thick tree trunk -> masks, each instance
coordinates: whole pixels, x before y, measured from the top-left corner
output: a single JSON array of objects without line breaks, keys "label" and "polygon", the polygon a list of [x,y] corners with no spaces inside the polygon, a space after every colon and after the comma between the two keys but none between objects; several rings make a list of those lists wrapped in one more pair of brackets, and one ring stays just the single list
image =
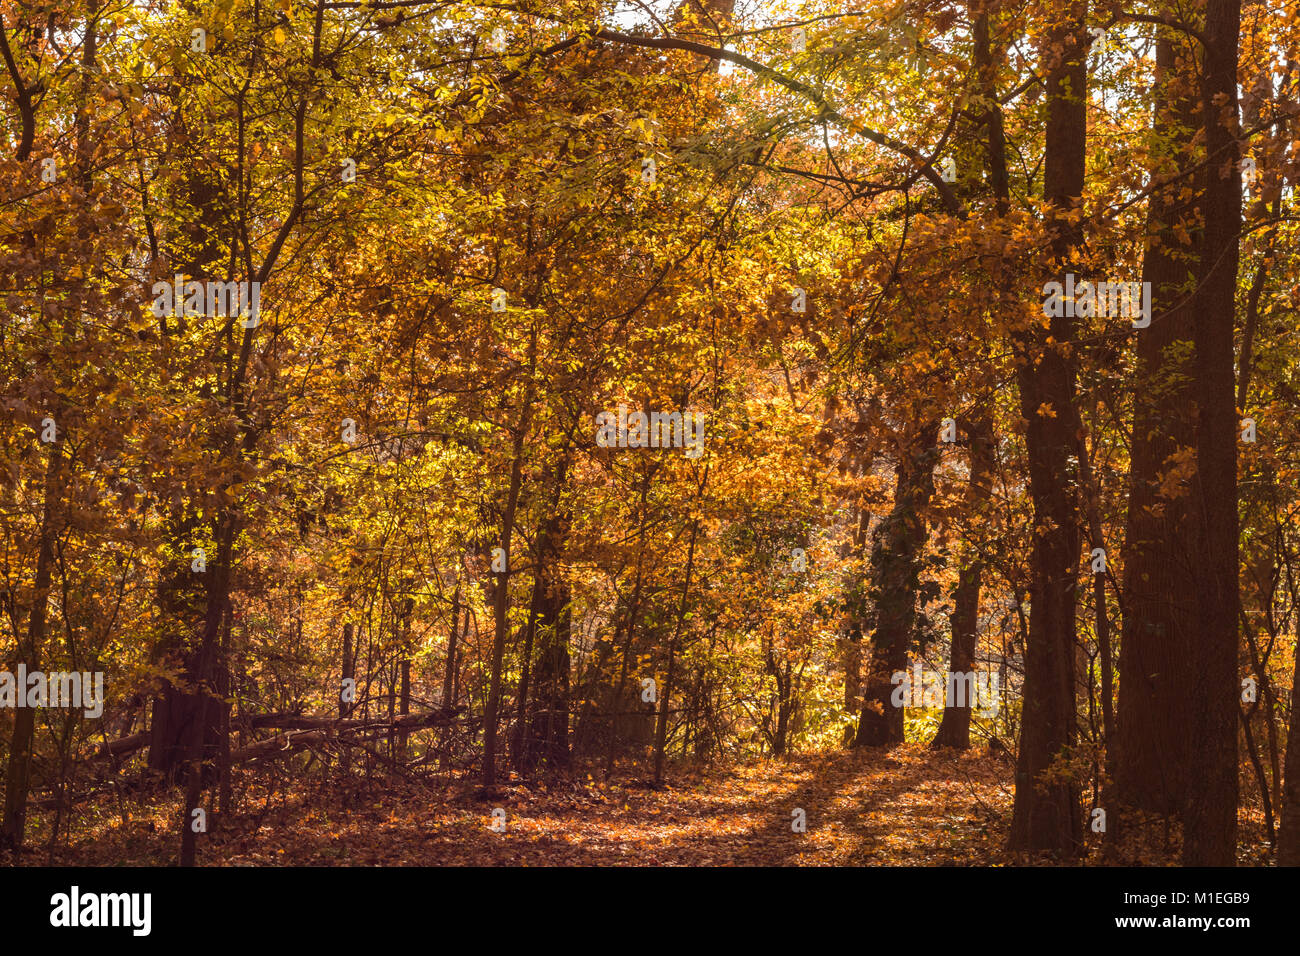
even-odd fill
[{"label": "thick tree trunk", "polygon": [[[1151,284],[1151,326],[1136,332],[1137,365],[1129,498],[1123,566],[1124,606],[1114,764],[1118,803],[1150,812],[1173,813],[1181,807],[1193,741],[1186,732],[1185,693],[1191,681],[1189,650],[1198,626],[1193,574],[1195,509],[1191,508],[1185,481],[1174,495],[1162,490],[1164,474],[1176,471],[1195,446],[1194,386],[1191,349],[1194,332],[1192,297],[1195,244],[1184,237],[1194,232],[1194,211],[1177,189],[1161,189],[1151,197],[1142,280]],[[1191,144],[1197,125],[1191,64],[1182,62],[1171,35],[1158,39],[1155,125],[1182,141],[1171,161],[1151,169],[1152,177],[1172,177],[1192,163]]]},{"label": "thick tree trunk", "polygon": [[[151,714],[151,740],[148,762],[150,769],[160,773],[167,782],[174,782],[183,770],[186,758],[190,732],[200,709],[201,694],[185,690],[170,681],[165,681],[160,695],[154,699]],[[220,757],[220,716],[217,708],[208,711],[202,743],[204,760]],[[200,681],[198,653],[191,650],[183,667],[185,681],[192,687]]]},{"label": "thick tree trunk", "polygon": [[211,705],[214,686],[209,677],[214,673],[217,655],[218,637],[223,620],[230,612],[230,570],[235,534],[235,519],[229,514],[223,515],[215,536],[217,540],[216,568],[207,570],[213,575],[209,589],[207,610],[201,637],[197,665],[197,711],[187,731],[186,768],[186,798],[183,810],[180,867],[195,866],[198,833],[203,831],[195,828],[193,812],[199,805],[208,765],[205,756],[206,731],[216,714],[217,708]]},{"label": "thick tree trunk", "polygon": [[855,747],[900,744],[904,738],[904,708],[894,706],[892,698],[895,687],[891,676],[907,669],[907,658],[916,624],[916,600],[919,583],[920,560],[927,536],[926,510],[934,491],[933,470],[939,459],[937,421],[926,421],[904,438],[896,471],[897,478],[894,504],[889,516],[880,524],[872,557],[875,607],[875,625],[872,637],[872,650]]},{"label": "thick tree trunk", "polygon": [[[973,26],[973,63],[986,108],[982,120],[985,132],[985,159],[996,215],[1003,218],[1009,210],[1009,177],[1007,168],[1005,135],[996,82],[998,65],[994,58],[987,5],[975,1],[969,8]],[[978,643],[978,620],[982,570],[982,562],[978,554],[971,554],[960,571],[954,598],[950,673],[972,672]],[[996,458],[996,443],[987,410],[981,410],[969,424],[970,472],[968,491],[969,510],[972,520],[978,520],[991,497]],[[947,706],[931,746],[969,749],[972,701],[965,701],[963,706]],[[1008,282],[1000,291],[1009,301],[1015,293]]]},{"label": "thick tree trunk", "polygon": [[533,705],[528,716],[527,735],[528,741],[527,752],[533,765],[543,763],[549,768],[568,768],[570,760],[569,733],[570,711],[570,654],[571,624],[569,587],[553,563],[544,588],[539,597],[539,613],[537,621],[537,647],[535,659]]},{"label": "thick tree trunk", "polygon": [[[173,509],[168,530],[171,544],[182,558],[159,575],[158,592],[159,614],[168,627],[154,652],[157,664],[179,672],[180,681],[163,680],[150,712],[152,736],[147,765],[169,783],[177,781],[184,771],[191,731],[206,698],[194,689],[210,675],[200,669],[199,639],[205,627],[214,554],[205,554],[209,569],[201,574],[190,570],[195,531],[212,531],[215,525],[202,515],[201,508],[192,501]],[[227,201],[231,199],[220,178],[191,152],[173,165],[195,214],[177,224],[177,234],[167,242],[181,258],[177,269],[201,279],[218,278],[228,255],[223,246],[230,232]],[[209,708],[201,743],[201,758],[206,765],[220,754],[220,722],[218,708]],[[192,320],[177,314],[172,329],[165,314],[157,318],[163,335],[186,336]],[[242,387],[242,370],[227,383],[228,390]],[[185,111],[177,110],[178,128],[186,129]]]},{"label": "thick tree trunk", "polygon": [[[1026,642],[1023,702],[1010,847],[1014,850],[1044,850],[1066,855],[1077,853],[1082,844],[1082,819],[1077,785],[1073,781],[1044,779],[1075,742],[1075,620],[1079,550],[1078,509],[1076,373],[1071,347],[1076,334],[1073,317],[1052,317],[1047,329],[1034,324],[1022,339],[1018,371],[1021,412],[1027,424],[1026,445],[1034,519],[1029,631]],[[1048,224],[1054,268],[1064,273],[1082,236],[1077,219],[1084,189],[1086,133],[1086,2],[1076,2],[1060,13],[1061,22],[1052,29],[1046,57],[1047,118],[1043,189],[1052,214]]]},{"label": "thick tree trunk", "polygon": [[562,500],[569,465],[567,452],[557,468],[550,511],[539,533],[539,556],[533,600],[535,648],[532,705],[527,717],[525,754],[529,769],[543,762],[548,769],[563,769],[569,766],[571,600],[569,587],[561,562],[569,533],[570,515]]},{"label": "thick tree trunk", "polygon": [[570,518],[561,505],[569,462],[567,447],[555,468],[544,466],[541,486],[548,491],[547,510],[538,523],[533,559],[533,586],[522,656],[523,668],[518,692],[516,725],[513,743],[516,766],[530,773],[543,761],[551,768],[569,765],[569,647],[568,588],[559,563],[565,545]]},{"label": "thick tree trunk", "polygon": [[1193,677],[1184,699],[1188,735],[1196,744],[1190,756],[1189,774],[1196,786],[1188,786],[1184,810],[1183,863],[1200,866],[1231,866],[1235,864],[1237,799],[1238,641],[1238,596],[1237,421],[1234,388],[1234,327],[1241,221],[1241,179],[1237,141],[1237,69],[1241,0],[1208,0],[1206,7],[1204,69],[1202,99],[1207,164],[1204,175],[1204,230],[1194,303],[1197,404],[1197,470],[1194,505],[1203,517],[1194,567],[1199,624],[1190,653]]}]

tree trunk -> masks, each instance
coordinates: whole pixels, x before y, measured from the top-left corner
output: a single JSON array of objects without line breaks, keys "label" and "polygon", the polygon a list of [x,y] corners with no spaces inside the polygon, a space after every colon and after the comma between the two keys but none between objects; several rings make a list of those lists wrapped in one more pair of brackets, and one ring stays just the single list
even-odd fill
[{"label": "tree trunk", "polygon": [[[996,81],[998,68],[993,56],[988,10],[983,2],[970,4],[973,42],[972,60],[986,108],[982,120],[985,131],[985,158],[996,216],[1006,217],[1010,197],[1003,118],[998,98]],[[950,673],[961,673],[973,670],[978,641],[978,620],[982,570],[982,558],[976,553],[970,555],[960,572],[954,598]],[[991,498],[997,448],[987,410],[981,410],[969,425],[970,471],[968,490],[969,511],[973,521],[977,520]],[[964,701],[965,706],[948,707],[945,699],[945,712],[931,746],[967,750],[970,744],[971,701]],[[1009,301],[1014,294],[1009,283],[1000,290]]]},{"label": "tree trunk", "polygon": [[187,732],[186,766],[187,770],[186,800],[183,807],[180,863],[181,867],[193,867],[196,861],[197,835],[192,815],[199,806],[206,766],[204,745],[208,726],[215,709],[209,705],[214,693],[208,677],[213,673],[218,642],[217,636],[225,616],[229,614],[230,570],[235,532],[235,519],[228,514],[222,516],[216,535],[217,543],[216,568],[208,570],[213,575],[209,590],[208,603],[197,663],[197,712]]},{"label": "tree trunk", "polygon": [[[399,717],[404,717],[410,714],[411,692],[411,662],[409,658],[404,658],[400,663],[400,694],[398,710]],[[398,731],[396,742],[396,751],[394,759],[400,763],[406,762],[409,734],[405,729]]]},{"label": "tree trunk", "polygon": [[[1190,344],[1194,336],[1192,297],[1194,241],[1181,238],[1194,231],[1194,210],[1171,189],[1160,189],[1150,199],[1142,281],[1151,283],[1151,326],[1137,331],[1137,362],[1129,498],[1123,566],[1124,607],[1119,665],[1121,675],[1113,762],[1119,805],[1162,814],[1175,813],[1181,805],[1193,741],[1186,732],[1184,700],[1192,679],[1188,651],[1199,625],[1192,565],[1196,558],[1192,525],[1198,516],[1190,506],[1185,485],[1175,496],[1161,492],[1163,474],[1174,470],[1195,446],[1194,387]],[[1155,126],[1181,135],[1181,144],[1168,164],[1151,168],[1151,177],[1173,177],[1191,164],[1191,141],[1196,132],[1195,92],[1189,63],[1182,61],[1171,34],[1158,38]]]},{"label": "tree trunk", "polygon": [[451,621],[448,638],[448,646],[442,696],[442,707],[454,706],[456,702],[454,698],[454,676],[456,668],[456,658],[458,631],[461,606],[461,594],[460,581],[458,576],[453,596]]},{"label": "tree trunk", "polygon": [[[346,622],[343,628],[342,677],[344,683],[350,680],[355,682],[355,652],[353,644],[354,627],[352,622]],[[349,715],[355,703],[355,689],[351,701],[345,701],[344,696],[340,687],[339,702],[339,717],[343,718]]]},{"label": "tree trunk", "polygon": [[647,467],[642,476],[637,541],[637,555],[633,591],[625,613],[616,625],[611,641],[612,649],[618,650],[619,636],[619,625],[623,628],[624,640],[621,652],[619,676],[609,704],[610,716],[605,766],[606,778],[612,773],[617,755],[619,720],[619,712],[623,705],[623,694],[626,683],[630,657],[642,595],[646,536],[649,518],[647,499],[652,471]]},{"label": "tree trunk", "polygon": [[1189,761],[1189,779],[1184,810],[1183,863],[1190,866],[1233,866],[1236,856],[1238,675],[1238,596],[1237,421],[1234,388],[1234,321],[1241,221],[1241,182],[1237,141],[1237,67],[1241,0],[1207,0],[1202,104],[1207,164],[1204,174],[1204,230],[1194,305],[1197,403],[1197,469],[1194,504],[1205,520],[1197,528],[1199,538],[1194,569],[1199,620],[1190,656],[1194,676],[1184,700],[1188,738],[1196,742]]},{"label": "tree trunk", "polygon": [[544,588],[539,597],[539,615],[537,621],[537,647],[535,659],[533,705],[528,718],[527,735],[528,741],[527,752],[533,764],[545,763],[548,768],[567,768],[570,762],[569,731],[570,650],[571,626],[569,587],[553,563]]},{"label": "tree trunk", "polygon": [[531,689],[533,653],[538,618],[541,612],[540,599],[541,582],[537,579],[543,572],[543,556],[540,550],[540,539],[543,535],[539,533],[539,549],[533,556],[533,585],[527,621],[524,630],[524,640],[520,659],[522,663],[520,679],[517,690],[515,729],[511,742],[514,766],[522,772],[531,771],[531,765],[526,752],[529,742],[526,738],[526,710]]},{"label": "tree trunk", "polygon": [[[1068,780],[1044,780],[1054,763],[1072,747],[1075,739],[1075,617],[1079,547],[1076,452],[1079,421],[1076,407],[1074,358],[1063,343],[1074,343],[1075,320],[1065,315],[1051,318],[1048,329],[1034,324],[1023,336],[1017,364],[1021,411],[1027,424],[1026,443],[1034,518],[1029,631],[1026,643],[1023,701],[1010,846],[1011,850],[1044,850],[1072,856],[1082,846],[1082,823],[1077,784]],[[1073,2],[1051,30],[1046,55],[1047,116],[1044,175],[1053,265],[1064,272],[1082,235],[1077,218],[1084,188],[1086,133],[1086,2]]]},{"label": "tree trunk", "polygon": [[930,420],[902,439],[902,448],[897,466],[894,504],[889,516],[879,525],[872,557],[873,597],[875,612],[872,647],[860,720],[854,746],[876,746],[900,743],[904,740],[904,708],[892,705],[893,675],[906,669],[908,653],[914,632],[920,560],[927,534],[925,510],[934,491],[933,470],[940,456],[935,442],[937,423]]},{"label": "tree trunk", "polygon": [[220,717],[218,767],[219,786],[218,797],[218,813],[224,815],[232,809],[231,755],[230,741],[231,709],[231,667],[232,615],[227,614],[224,622],[217,676],[217,689],[221,699],[219,710]]},{"label": "tree trunk", "polygon": [[[841,654],[844,672],[843,705],[845,713],[861,712],[863,639],[867,627],[866,575],[857,569],[846,576],[845,587],[846,612],[842,627]],[[865,554],[869,538],[871,513],[859,503],[856,525],[852,539],[840,556],[843,560]],[[851,723],[843,727],[843,745],[849,746],[856,735],[856,729]],[[869,472],[869,465],[858,474]]]},{"label": "tree trunk", "polygon": [[[952,636],[949,671],[954,675],[973,672],[978,641],[978,620],[983,560],[978,553],[971,553],[960,571],[954,595],[954,610],[951,618]],[[972,520],[978,521],[991,496],[996,451],[990,421],[980,418],[970,429],[970,449],[969,510]],[[946,706],[932,746],[965,750],[970,748],[970,723],[975,701],[967,700]]]},{"label": "tree trunk", "polygon": [[[54,558],[54,543],[58,533],[57,510],[63,497],[62,444],[67,436],[59,436],[61,440],[51,444],[47,463],[41,523],[38,534],[38,545],[33,594],[26,643],[19,648],[19,660],[30,671],[39,670],[47,626],[48,604]],[[19,706],[16,710],[6,775],[3,820],[0,824],[0,849],[20,851],[24,840],[28,794],[30,783],[36,708]],[[17,688],[17,693],[26,694],[26,688]]]},{"label": "tree trunk", "polygon": [[894,707],[892,675],[907,670],[907,659],[916,625],[916,600],[919,583],[920,560],[927,536],[926,510],[934,491],[933,470],[939,459],[936,421],[928,421],[901,437],[894,502],[890,515],[880,523],[872,556],[873,592],[875,607],[875,625],[872,636],[872,650],[855,747],[893,745],[904,740],[904,707]]},{"label": "tree trunk", "polygon": [[[1287,740],[1284,791],[1280,809],[1281,821],[1278,835],[1277,862],[1278,866],[1300,866],[1300,706],[1300,648],[1300,638],[1298,638],[1293,671],[1290,718]],[[1300,621],[1296,621],[1296,631],[1300,636]]]},{"label": "tree trunk", "polygon": [[[48,619],[48,601],[52,578],[55,542],[60,532],[59,511],[65,495],[66,476],[63,467],[63,445],[68,439],[57,398],[54,412],[56,439],[50,446],[44,484],[41,520],[38,533],[32,609],[29,617],[26,647],[19,641],[19,658],[29,671],[39,670]],[[25,836],[27,804],[30,789],[36,713],[33,707],[20,707],[16,710],[6,775],[3,815],[0,819],[0,849],[21,850]],[[74,129],[76,155],[75,178],[87,198],[94,187],[93,144],[90,132],[90,115],[87,105],[91,82],[96,70],[99,0],[88,0],[81,58],[81,78],[75,110]],[[24,133],[17,151],[19,159],[25,159],[31,145],[31,93],[19,89],[19,100],[23,110]],[[71,342],[75,336],[70,312],[63,322],[64,337]],[[26,693],[27,688],[17,688],[16,693]]]},{"label": "tree trunk", "polygon": [[507,562],[504,570],[494,574],[493,600],[494,630],[488,694],[484,716],[484,752],[482,770],[482,789],[489,793],[496,787],[496,756],[503,662],[508,628],[508,591],[511,559],[510,550],[522,481],[522,469],[525,439],[530,425],[535,384],[533,380],[536,365],[537,331],[535,325],[530,335],[527,375],[528,379],[520,412],[520,419],[513,436],[511,472],[506,504],[502,517],[501,548]]},{"label": "tree trunk", "polygon": [[794,704],[794,697],[792,683],[792,664],[788,659],[778,663],[769,640],[767,652],[765,656],[767,672],[774,678],[776,685],[776,726],[772,736],[772,752],[774,757],[780,757],[786,754],[791,715]]},{"label": "tree trunk", "polygon": [[[685,574],[677,618],[668,649],[667,671],[663,685],[659,692],[659,709],[655,735],[654,786],[663,786],[669,701],[674,679],[675,658],[684,623],[689,591],[694,568],[694,557],[699,528],[699,518],[693,520],[689,542]],[[708,467],[706,464],[705,477],[707,482]]]},{"label": "tree trunk", "polygon": [[557,469],[550,511],[539,532],[539,552],[534,593],[534,619],[536,650],[533,666],[534,691],[531,710],[527,715],[525,751],[530,768],[543,761],[549,770],[568,768],[570,761],[569,731],[570,715],[570,646],[571,630],[570,591],[561,563],[568,536],[570,515],[561,502],[569,465],[566,452]]}]

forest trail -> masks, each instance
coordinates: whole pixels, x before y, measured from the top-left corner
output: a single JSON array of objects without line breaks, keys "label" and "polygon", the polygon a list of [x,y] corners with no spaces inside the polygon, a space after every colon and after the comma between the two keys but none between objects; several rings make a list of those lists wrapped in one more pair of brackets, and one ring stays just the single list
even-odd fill
[{"label": "forest trail", "polygon": [[[468,786],[443,790],[390,784],[354,794],[352,808],[276,794],[262,808],[241,814],[229,831],[214,830],[205,862],[211,865],[644,865],[987,865],[1000,857],[1011,806],[1010,767],[982,753],[956,756],[909,745],[896,748],[795,756],[788,761],[765,761],[709,775],[679,775],[662,791],[652,791],[635,778],[601,782],[584,779],[550,788],[510,785],[496,801],[480,802]],[[154,830],[138,816],[125,826],[112,823],[71,850],[79,862],[117,863],[158,858],[171,848],[161,807]],[[506,832],[493,833],[491,812],[497,806],[507,811]],[[793,810],[805,811],[806,833],[792,832]]]}]

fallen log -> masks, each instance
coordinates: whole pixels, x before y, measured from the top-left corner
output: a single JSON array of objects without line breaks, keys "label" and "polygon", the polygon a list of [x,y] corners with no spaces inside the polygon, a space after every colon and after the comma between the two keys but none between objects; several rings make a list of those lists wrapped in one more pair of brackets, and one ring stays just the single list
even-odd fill
[{"label": "fallen log", "polygon": [[254,743],[230,753],[230,760],[232,764],[244,763],[266,758],[285,755],[305,747],[323,743],[334,736],[322,730],[294,731]]},{"label": "fallen log", "polygon": [[380,719],[337,718],[304,716],[299,714],[267,714],[257,715],[247,720],[247,726],[251,729],[306,730],[364,730],[375,729],[412,730],[449,724],[465,710],[461,705],[427,713],[397,716],[391,721]]},{"label": "fallen log", "polygon": [[150,741],[151,731],[144,731],[110,742],[101,742],[90,759],[98,759],[123,756],[142,748]]},{"label": "fallen log", "polygon": [[[363,740],[393,730],[409,731],[431,727],[448,725],[465,712],[465,707],[453,707],[423,714],[399,716],[392,721],[309,717],[298,714],[272,714],[260,715],[249,722],[255,727],[269,729],[284,729],[288,732],[250,744],[231,753],[230,759],[233,764],[246,763],[290,754],[305,748],[335,742],[358,747],[389,763],[396,764],[364,746]],[[147,746],[151,738],[151,731],[147,730],[112,741],[100,742],[86,761],[91,762],[128,755]],[[28,806],[33,810],[48,811],[59,807],[70,808],[76,803],[102,791],[100,787],[80,794],[31,801]]]},{"label": "fallen log", "polygon": [[246,746],[230,754],[231,763],[242,763],[288,754],[303,748],[335,741],[356,746],[361,746],[356,734],[378,735],[397,730],[406,731],[449,724],[465,709],[458,707],[424,714],[398,716],[393,721],[338,718],[317,718],[297,716],[287,716],[268,726],[287,727],[288,732]]},{"label": "fallen log", "polygon": [[[258,714],[245,722],[250,729],[289,730],[312,730],[336,733],[341,731],[398,730],[408,731],[450,724],[466,710],[463,706],[457,706],[421,714],[397,716],[394,720],[314,717],[293,713]],[[151,731],[147,730],[110,742],[98,744],[90,759],[94,760],[127,755],[147,746],[151,737]],[[243,753],[259,746],[260,742],[238,750],[236,754]]]}]

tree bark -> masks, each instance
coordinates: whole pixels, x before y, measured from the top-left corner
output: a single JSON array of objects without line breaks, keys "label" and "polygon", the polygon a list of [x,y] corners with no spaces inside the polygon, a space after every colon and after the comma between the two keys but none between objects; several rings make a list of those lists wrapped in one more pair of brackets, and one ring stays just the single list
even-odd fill
[{"label": "tree bark", "polygon": [[[973,673],[978,640],[978,620],[983,558],[973,550],[960,570],[953,600],[954,607],[951,619],[952,635],[949,671],[953,674]],[[977,520],[991,497],[996,450],[990,421],[981,419],[971,425],[969,437],[970,451],[969,510],[972,520]],[[975,701],[967,700],[959,704],[945,705],[944,713],[932,744],[935,748],[944,747],[965,750],[970,748],[970,723]]]},{"label": "tree bark", "polygon": [[[1025,420],[1030,492],[1034,513],[1029,631],[1026,642],[1023,702],[1010,849],[1075,855],[1082,846],[1082,822],[1077,783],[1047,775],[1075,742],[1075,619],[1079,548],[1078,509],[1076,373],[1072,352],[1076,325],[1070,316],[1051,317],[1047,330],[1033,324],[1021,341],[1018,372],[1021,412]],[[1073,2],[1050,31],[1045,65],[1047,104],[1044,186],[1053,265],[1064,272],[1082,238],[1078,222],[1085,178],[1086,116],[1086,2]]]},{"label": "tree bark", "polygon": [[[985,131],[985,158],[996,216],[1005,217],[1009,210],[1010,191],[1003,117],[997,94],[997,67],[992,48],[989,14],[986,4],[978,0],[969,7],[973,28],[973,64],[986,108],[982,120]],[[950,672],[961,673],[973,670],[978,641],[978,620],[982,570],[982,558],[974,552],[960,570],[954,600]],[[987,409],[982,410],[972,418],[968,429],[970,453],[968,495],[971,519],[976,521],[991,499],[997,447]],[[945,712],[931,746],[967,750],[970,745],[971,700],[960,707],[948,707],[945,699]],[[999,290],[1007,300],[1013,299],[1014,291],[1008,282]]]},{"label": "tree bark", "polygon": [[[667,670],[664,683],[659,693],[659,707],[655,738],[654,787],[663,786],[669,701],[673,685],[676,654],[684,624],[689,591],[694,569],[694,560],[700,520],[696,517],[692,524],[687,556],[686,569],[676,622],[668,650]],[[707,481],[708,465],[703,479]]]},{"label": "tree bark", "polygon": [[488,693],[484,716],[484,751],[481,782],[484,792],[491,793],[496,785],[496,756],[503,662],[508,626],[508,594],[511,554],[510,550],[521,487],[524,445],[531,421],[537,348],[537,331],[535,325],[530,334],[527,380],[518,426],[514,429],[511,471],[506,503],[502,518],[501,547],[507,562],[504,571],[496,573],[493,595],[494,631]]},{"label": "tree bark", "polygon": [[1238,595],[1237,420],[1234,389],[1234,328],[1241,220],[1241,179],[1237,140],[1237,69],[1241,0],[1207,0],[1202,100],[1207,164],[1203,175],[1204,230],[1195,300],[1195,360],[1197,395],[1197,464],[1194,504],[1201,516],[1194,569],[1199,623],[1190,651],[1193,677],[1185,701],[1188,737],[1196,743],[1189,760],[1189,776],[1196,786],[1188,786],[1184,808],[1183,863],[1192,866],[1233,866],[1236,856],[1238,675]]},{"label": "tree bark", "polygon": [[[1120,683],[1113,764],[1119,805],[1162,814],[1177,812],[1185,792],[1192,741],[1186,732],[1185,695],[1192,678],[1187,651],[1199,626],[1192,564],[1196,559],[1193,527],[1200,514],[1190,506],[1187,487],[1162,491],[1163,480],[1195,446],[1192,294],[1196,248],[1194,214],[1189,202],[1177,198],[1178,190],[1160,189],[1150,199],[1142,281],[1151,283],[1152,325],[1137,332],[1137,361],[1129,497],[1123,560],[1124,614],[1119,657]],[[1176,154],[1150,170],[1151,177],[1172,177],[1190,166],[1197,125],[1192,68],[1169,33],[1157,39],[1155,126],[1177,136]]]},{"label": "tree bark", "polygon": [[[349,680],[355,681],[355,650],[353,644],[354,626],[352,622],[346,622],[343,627],[342,674],[342,679],[345,683]],[[339,700],[339,717],[343,718],[349,715],[355,703],[355,689],[352,701],[345,701],[344,696],[340,687]]]},{"label": "tree bark", "polygon": [[[1300,637],[1298,636],[1292,683],[1290,717],[1287,740],[1285,764],[1285,780],[1280,810],[1281,822],[1278,833],[1277,854],[1277,866],[1300,866],[1300,710],[1297,706],[1300,701]],[[1300,636],[1300,620],[1296,624],[1296,633]]]},{"label": "tree bark", "polygon": [[894,689],[891,675],[907,669],[907,657],[916,625],[916,600],[919,583],[920,560],[927,536],[926,510],[934,491],[933,470],[938,461],[937,422],[927,420],[904,437],[896,470],[897,479],[892,513],[880,524],[872,557],[875,606],[875,625],[872,637],[872,650],[855,747],[893,745],[904,741],[904,707],[895,707],[891,699]]},{"label": "tree bark", "polygon": [[570,590],[561,563],[569,532],[570,514],[562,502],[569,463],[567,450],[556,471],[550,510],[539,531],[538,560],[532,610],[536,648],[533,666],[532,709],[526,714],[525,743],[526,766],[530,769],[543,762],[548,769],[564,769],[570,765],[569,727],[570,719],[570,649],[571,627]]},{"label": "tree bark", "polygon": [[448,637],[448,646],[441,703],[445,707],[454,705],[454,677],[456,666],[456,659],[458,631],[461,608],[461,589],[458,575],[453,596],[451,620]]},{"label": "tree bark", "polygon": [[[57,402],[54,412],[57,439],[50,446],[45,475],[41,520],[38,532],[32,608],[29,619],[26,646],[19,645],[20,659],[30,672],[39,669],[47,627],[49,594],[52,578],[55,542],[61,531],[61,510],[67,479],[64,468],[63,446],[67,441],[62,411]],[[27,805],[31,779],[36,709],[23,706],[16,711],[6,775],[3,814],[0,818],[0,849],[21,850],[25,836]],[[88,103],[91,80],[96,70],[99,0],[88,0],[80,66],[81,74],[74,119],[75,179],[87,198],[93,187],[92,143]],[[16,89],[23,130],[15,158],[25,161],[33,144],[34,108],[31,97],[33,89],[25,85],[16,67],[6,36],[0,47]],[[70,341],[75,339],[70,314],[64,320],[64,336]],[[27,688],[18,688],[17,693],[25,693]],[[7,28],[0,22],[0,34]]]},{"label": "tree bark", "polygon": [[[48,602],[54,559],[54,543],[58,533],[58,509],[63,497],[62,441],[67,439],[62,435],[60,440],[51,444],[46,469],[43,507],[39,533],[33,595],[26,642],[19,649],[19,658],[29,672],[39,670],[47,626]],[[3,819],[0,823],[0,849],[20,851],[24,842],[28,796],[30,784],[36,709],[31,707],[16,708],[6,776]],[[26,688],[18,688],[16,692],[26,694]]]}]

